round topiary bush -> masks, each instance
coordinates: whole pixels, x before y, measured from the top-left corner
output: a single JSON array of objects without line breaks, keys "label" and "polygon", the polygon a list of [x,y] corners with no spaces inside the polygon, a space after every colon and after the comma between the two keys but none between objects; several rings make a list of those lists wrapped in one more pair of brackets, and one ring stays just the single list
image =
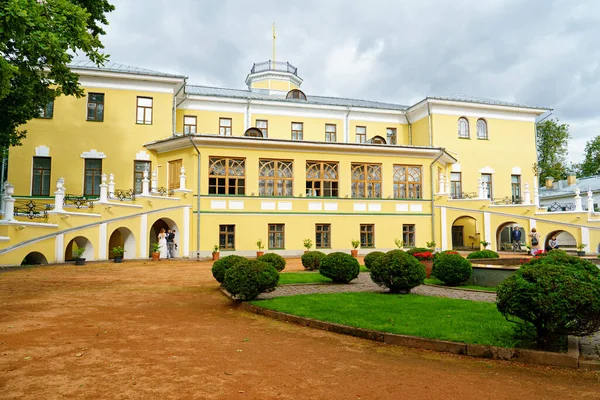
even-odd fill
[{"label": "round topiary bush", "polygon": [[499,258],[499,254],[497,252],[490,250],[483,250],[479,251],[476,251],[471,253],[467,255],[467,259],[495,259]]},{"label": "round topiary bush", "polygon": [[336,252],[326,255],[320,262],[319,273],[337,283],[347,283],[359,276],[360,266],[357,260],[349,254],[341,252]]},{"label": "round topiary bush", "polygon": [[223,283],[223,287],[232,295],[241,300],[254,300],[260,293],[273,291],[276,287],[279,281],[279,273],[273,266],[261,261],[248,259],[234,265],[226,271]]},{"label": "round topiary bush", "polygon": [[444,251],[438,252],[434,254],[434,260],[441,255],[446,254],[453,254],[457,255],[460,254],[456,251],[452,250],[446,250]]},{"label": "round topiary bush", "polygon": [[364,258],[365,267],[370,270],[374,264],[381,261],[381,260],[385,254],[384,252],[377,251],[373,251],[375,252],[368,253]]},{"label": "round topiary bush", "polygon": [[427,248],[414,247],[407,250],[406,249],[406,253],[412,255],[416,253],[419,253],[432,252],[432,250],[428,248]]},{"label": "round topiary bush", "polygon": [[213,263],[212,269],[212,273],[214,277],[219,283],[223,283],[226,271],[234,265],[242,261],[246,260],[246,258],[240,256],[234,255],[229,255],[218,260]]},{"label": "round topiary bush", "polygon": [[426,271],[424,266],[414,257],[406,252],[399,250],[393,250],[386,253],[380,262],[374,264],[370,270],[371,278],[375,283],[381,286],[386,287],[393,293],[409,293],[411,289],[422,284],[426,277]]},{"label": "round topiary bush", "polygon": [[561,253],[534,260],[525,264],[517,271],[498,285],[497,294],[497,309],[508,319],[515,317],[517,323],[530,323],[536,329],[538,346],[545,349],[552,347],[559,337],[567,335],[582,336],[591,335],[600,329],[600,270],[590,262]]},{"label": "round topiary bush", "polygon": [[264,262],[273,266],[276,270],[280,272],[285,268],[286,264],[286,263],[285,259],[281,256],[277,254],[273,253],[268,253],[258,257],[258,260]]},{"label": "round topiary bush", "polygon": [[433,264],[432,275],[446,284],[444,285],[455,286],[465,283],[471,276],[472,270],[471,262],[464,258],[458,254],[441,253],[440,255],[435,258]]},{"label": "round topiary bush", "polygon": [[323,252],[317,251],[308,251],[302,255],[301,259],[302,263],[306,270],[318,270],[322,259],[327,255]]}]

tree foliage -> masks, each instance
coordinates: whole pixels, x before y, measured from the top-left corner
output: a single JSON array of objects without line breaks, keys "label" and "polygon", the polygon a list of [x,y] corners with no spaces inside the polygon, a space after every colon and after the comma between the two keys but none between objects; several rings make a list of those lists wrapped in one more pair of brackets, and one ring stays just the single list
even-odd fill
[{"label": "tree foliage", "polygon": [[107,60],[107,55],[102,52],[103,46],[99,37],[105,33],[102,26],[108,24],[105,14],[115,9],[107,0],[1,0],[0,8],[0,148],[18,145],[27,132],[18,128],[36,116],[40,110],[61,94],[81,97],[84,93],[78,82],[78,76],[69,70],[68,65],[75,55],[83,55],[99,66]]},{"label": "tree foliage", "polygon": [[596,136],[595,138],[587,142],[585,148],[585,157],[582,163],[578,167],[578,176],[588,176],[597,175],[600,171],[600,136]]},{"label": "tree foliage", "polygon": [[543,185],[547,177],[552,177],[556,180],[565,179],[568,174],[568,167],[566,159],[568,152],[568,141],[571,137],[568,124],[560,124],[558,120],[550,119],[537,124],[537,132],[536,143],[538,154],[538,159],[534,169],[537,173],[540,184]]}]

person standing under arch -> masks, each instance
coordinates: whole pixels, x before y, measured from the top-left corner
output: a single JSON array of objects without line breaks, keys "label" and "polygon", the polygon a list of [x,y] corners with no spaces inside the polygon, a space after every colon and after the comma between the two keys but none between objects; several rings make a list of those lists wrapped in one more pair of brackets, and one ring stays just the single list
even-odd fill
[{"label": "person standing under arch", "polygon": [[537,232],[536,228],[532,228],[530,235],[529,233],[530,240],[531,254],[533,255],[538,251],[540,250],[540,236]]},{"label": "person standing under arch", "polygon": [[166,234],[165,229],[161,229],[160,232],[157,237],[158,241],[159,248],[160,254],[160,258],[168,258]]}]

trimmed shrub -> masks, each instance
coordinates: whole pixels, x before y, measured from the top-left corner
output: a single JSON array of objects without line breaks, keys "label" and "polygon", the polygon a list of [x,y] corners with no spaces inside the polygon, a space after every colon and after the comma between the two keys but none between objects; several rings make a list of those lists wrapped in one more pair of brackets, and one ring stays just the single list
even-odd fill
[{"label": "trimmed shrub", "polygon": [[264,262],[274,267],[277,271],[281,272],[285,267],[286,263],[285,259],[281,256],[277,254],[273,253],[267,253],[257,258],[257,260]]},{"label": "trimmed shrub", "polygon": [[435,258],[433,263],[432,274],[446,285],[451,286],[456,286],[464,283],[471,277],[472,271],[471,262],[458,254],[441,253],[440,255]]},{"label": "trimmed shrub", "polygon": [[499,258],[499,256],[497,252],[490,250],[483,250],[479,251],[476,251],[471,253],[467,255],[467,259],[495,259]]},{"label": "trimmed shrub", "polygon": [[418,253],[432,252],[432,250],[428,248],[414,247],[409,249],[405,252],[411,255],[415,255],[413,254]]},{"label": "trimmed shrub", "polygon": [[232,295],[241,300],[254,300],[260,293],[273,291],[276,287],[279,281],[279,273],[273,266],[261,261],[247,259],[234,265],[226,271],[223,283],[223,287]]},{"label": "trimmed shrub", "polygon": [[441,255],[446,254],[454,254],[456,255],[460,254],[456,251],[452,250],[446,250],[444,251],[438,252],[434,254],[434,260]]},{"label": "trimmed shrub", "polygon": [[302,264],[306,270],[318,270],[322,259],[327,255],[323,252],[317,251],[310,251],[303,254],[301,258]]},{"label": "trimmed shrub", "polygon": [[545,349],[550,348],[562,336],[570,335],[579,336],[591,335],[600,329],[600,270],[590,262],[560,253],[551,253],[545,257],[530,261],[498,285],[497,296],[497,309],[508,319],[513,316],[517,323],[527,322],[535,327],[538,346]]},{"label": "trimmed shrub", "polygon": [[212,269],[212,273],[214,277],[219,283],[223,283],[225,276],[226,271],[234,265],[242,261],[246,260],[246,258],[240,256],[234,255],[231,255],[221,258],[213,263]]},{"label": "trimmed shrub", "polygon": [[347,283],[359,276],[360,266],[357,260],[349,254],[341,252],[335,252],[327,255],[320,261],[319,273],[337,283]]},{"label": "trimmed shrub", "polygon": [[365,267],[370,270],[374,264],[381,261],[381,260],[385,254],[384,252],[377,251],[373,251],[375,252],[368,253],[364,258]]},{"label": "trimmed shrub", "polygon": [[393,293],[409,293],[411,289],[422,284],[426,277],[425,267],[413,256],[401,250],[393,250],[386,253],[383,257],[380,262],[374,264],[370,270],[371,278],[375,283],[381,286],[386,287]]}]

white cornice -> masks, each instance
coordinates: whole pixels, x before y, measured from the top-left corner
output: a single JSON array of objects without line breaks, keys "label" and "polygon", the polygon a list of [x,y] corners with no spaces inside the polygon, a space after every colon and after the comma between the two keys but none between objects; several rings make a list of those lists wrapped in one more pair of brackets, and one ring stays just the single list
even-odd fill
[{"label": "white cornice", "polygon": [[[198,148],[232,148],[245,149],[254,148],[266,151],[270,150],[277,151],[322,153],[327,154],[358,154],[362,155],[419,158],[428,158],[435,159],[442,152],[441,162],[452,163],[457,161],[441,148],[435,148],[412,146],[403,146],[360,144],[330,143],[299,141],[242,137],[227,137],[215,135],[196,135],[191,137]],[[145,147],[158,153],[163,153],[191,147],[189,136],[179,137],[145,144]]]},{"label": "white cornice", "polygon": [[118,78],[114,78],[95,76],[81,76],[79,80],[82,87],[87,88],[101,88],[121,90],[126,90],[152,92],[174,94],[176,87],[173,83],[157,81],[133,80],[127,80]]},{"label": "white cornice", "polygon": [[161,76],[138,74],[121,73],[98,70],[82,69],[72,68],[71,70],[81,76],[90,76],[104,78],[120,79],[124,80],[156,82],[169,83],[174,85],[183,83],[186,79],[182,77],[173,77]]}]

